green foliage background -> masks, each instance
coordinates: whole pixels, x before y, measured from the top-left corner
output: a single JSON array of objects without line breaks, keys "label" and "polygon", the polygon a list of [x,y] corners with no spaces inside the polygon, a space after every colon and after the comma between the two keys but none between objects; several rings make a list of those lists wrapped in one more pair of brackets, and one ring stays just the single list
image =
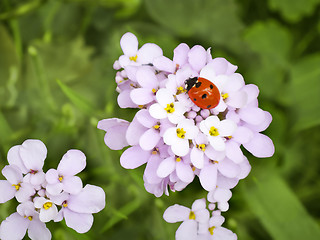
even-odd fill
[{"label": "green foliage background", "polygon": [[[142,176],[144,167],[134,170],[124,170],[119,163],[120,151],[111,151],[103,144],[104,133],[96,128],[97,122],[103,118],[118,117],[131,120],[136,110],[118,108],[116,98],[113,63],[121,54],[119,43],[120,37],[129,30],[137,35],[140,43],[153,42],[162,47],[166,56],[172,57],[173,50],[181,41],[190,45],[201,44],[206,48],[212,47],[213,57],[223,56],[239,67],[238,71],[245,77],[247,83],[257,84],[260,89],[259,101],[262,108],[272,113],[273,121],[266,133],[272,138],[276,147],[276,154],[270,159],[258,159],[248,155],[253,168],[249,176],[234,189],[229,211],[224,214],[226,221],[225,226],[237,233],[240,240],[319,240],[320,200],[320,27],[320,0],[312,0],[147,0],[0,0],[0,168],[7,164],[6,155],[9,148],[31,138],[41,139],[49,150],[44,170],[57,166],[64,152],[72,148],[83,150],[87,157],[87,168],[81,175],[83,181],[103,187],[107,196],[107,207],[95,216],[94,226],[88,233],[81,235],[66,227],[64,222],[47,224],[55,239],[163,240],[172,239],[179,224],[168,224],[162,218],[163,211],[172,204],[177,203],[190,206],[195,198],[206,197],[197,180],[183,191],[164,196],[158,199],[144,190]],[[16,203],[11,201],[0,206],[0,222],[15,210]]]}]

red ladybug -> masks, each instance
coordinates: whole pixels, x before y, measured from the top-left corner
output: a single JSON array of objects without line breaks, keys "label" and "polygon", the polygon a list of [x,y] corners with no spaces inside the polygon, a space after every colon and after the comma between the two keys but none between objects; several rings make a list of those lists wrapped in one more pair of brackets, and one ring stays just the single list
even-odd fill
[{"label": "red ladybug", "polygon": [[196,78],[191,78],[185,81],[186,85],[186,89],[189,96],[192,102],[196,105],[203,109],[210,109],[215,107],[219,104],[220,98],[220,93],[216,85],[214,84],[210,81],[204,78],[198,77],[200,78],[194,77]]}]

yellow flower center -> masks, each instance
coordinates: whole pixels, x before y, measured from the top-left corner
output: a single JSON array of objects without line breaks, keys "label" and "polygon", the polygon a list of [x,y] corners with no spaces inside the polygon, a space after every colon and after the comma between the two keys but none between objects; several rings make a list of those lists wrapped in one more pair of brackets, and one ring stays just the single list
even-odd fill
[{"label": "yellow flower center", "polygon": [[229,97],[228,93],[225,93],[221,95],[223,99],[224,100],[228,98]]},{"label": "yellow flower center", "polygon": [[28,216],[24,216],[24,218],[28,218],[28,220],[32,221],[33,219],[33,217],[31,216],[26,217]]},{"label": "yellow flower center", "polygon": [[64,177],[63,176],[59,176],[58,180],[59,180],[61,183]]},{"label": "yellow flower center", "polygon": [[158,147],[157,149],[156,147],[152,152],[153,155],[156,155],[159,151]]},{"label": "yellow flower center", "polygon": [[12,184],[12,186],[14,186],[17,191],[19,190],[21,186],[19,182],[18,184]]},{"label": "yellow flower center", "polygon": [[215,226],[213,226],[208,229],[211,235],[213,235],[213,232],[215,228]]},{"label": "yellow flower center", "polygon": [[160,129],[160,125],[158,124],[154,125],[153,128],[157,130]]},{"label": "yellow flower center", "polygon": [[185,132],[183,128],[177,128],[176,132],[178,137],[184,139],[185,137],[185,136],[186,130]]},{"label": "yellow flower center", "polygon": [[52,207],[53,203],[52,205],[52,202],[45,202],[47,203],[43,204],[43,208],[46,210],[47,210]]},{"label": "yellow flower center", "polygon": [[156,93],[157,90],[154,88],[152,90],[153,93]]},{"label": "yellow flower center", "polygon": [[206,145],[204,144],[201,144],[197,145],[197,147],[198,149],[203,151],[203,153],[206,149]]},{"label": "yellow flower center", "polygon": [[213,126],[212,126],[209,131],[210,136],[218,136],[219,134],[218,129]]},{"label": "yellow flower center", "polygon": [[194,221],[196,217],[194,212],[192,211],[190,211],[189,218],[191,221],[193,219]]},{"label": "yellow flower center", "polygon": [[182,93],[186,92],[186,88],[185,90],[182,86],[178,87],[177,86],[177,90],[176,95],[178,95]]},{"label": "yellow flower center", "polygon": [[136,55],[134,56],[129,57],[130,60],[136,62],[137,61],[137,57],[139,56]]},{"label": "yellow flower center", "polygon": [[179,158],[178,156],[176,159],[176,162],[180,162],[181,160],[180,156]]},{"label": "yellow flower center", "polygon": [[68,205],[66,201],[64,201],[62,205],[63,207],[67,207]]},{"label": "yellow flower center", "polygon": [[171,103],[166,105],[168,106],[163,110],[166,110],[167,113],[173,113],[175,111],[174,107],[174,103]]}]

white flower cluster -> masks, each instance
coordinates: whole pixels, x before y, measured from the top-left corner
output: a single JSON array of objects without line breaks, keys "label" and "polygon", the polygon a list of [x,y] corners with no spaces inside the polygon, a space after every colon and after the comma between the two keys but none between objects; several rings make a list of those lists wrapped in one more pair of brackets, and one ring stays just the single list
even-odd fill
[{"label": "white flower cluster", "polygon": [[19,202],[16,212],[12,214],[3,221],[0,226],[0,239],[5,240],[18,239],[22,239],[28,230],[29,239],[40,239],[44,240],[51,239],[51,234],[45,223],[53,220],[56,222],[60,221],[64,218],[67,226],[80,233],[87,232],[91,227],[93,223],[93,214],[102,210],[105,206],[105,194],[102,188],[88,184],[83,187],[82,180],[76,175],[84,169],[86,165],[86,156],[79,150],[70,150],[65,153],[56,169],[51,169],[44,173],[42,169],[46,158],[47,152],[46,146],[39,140],[30,139],[23,142],[22,145],[17,145],[11,148],[8,153],[8,160],[9,164],[2,169],[2,174],[8,180],[0,180],[0,203],[4,203],[14,198]]},{"label": "white flower cluster", "polygon": [[202,187],[209,192],[208,198],[211,210],[215,207],[221,211],[229,210],[228,201],[232,195],[230,189],[237,185],[238,181],[244,178],[249,174],[251,167],[240,147],[242,146],[256,157],[271,157],[274,152],[274,146],[272,140],[265,135],[260,133],[268,127],[272,120],[271,114],[258,107],[258,87],[252,84],[245,84],[242,74],[236,73],[237,66],[233,65],[223,58],[212,58],[210,49],[206,50],[201,46],[197,45],[191,48],[183,43],[177,46],[172,60],[164,56],[161,48],[153,43],[147,43],[139,49],[137,37],[131,33],[126,33],[121,37],[120,44],[124,54],[115,62],[114,67],[117,71],[116,78],[118,97],[118,103],[121,108],[139,108],[132,122],[116,118],[100,120],[98,128],[106,131],[105,140],[106,145],[112,149],[118,150],[130,145],[123,153],[120,159],[120,163],[124,168],[131,169],[136,168],[146,163],[143,179],[147,191],[159,197],[164,193],[168,195],[170,190],[175,191],[181,191],[198,176]]}]

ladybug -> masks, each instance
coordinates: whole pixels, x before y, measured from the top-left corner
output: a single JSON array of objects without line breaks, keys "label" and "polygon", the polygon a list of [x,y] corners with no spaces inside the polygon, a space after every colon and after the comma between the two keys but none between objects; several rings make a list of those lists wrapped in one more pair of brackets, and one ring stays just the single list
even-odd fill
[{"label": "ladybug", "polygon": [[198,77],[200,78],[196,77],[194,78],[190,78],[185,81],[186,87],[187,92],[192,102],[199,107],[203,109],[210,109],[215,107],[219,104],[220,98],[220,94],[219,90],[215,84],[214,84],[210,81],[204,78]]}]

